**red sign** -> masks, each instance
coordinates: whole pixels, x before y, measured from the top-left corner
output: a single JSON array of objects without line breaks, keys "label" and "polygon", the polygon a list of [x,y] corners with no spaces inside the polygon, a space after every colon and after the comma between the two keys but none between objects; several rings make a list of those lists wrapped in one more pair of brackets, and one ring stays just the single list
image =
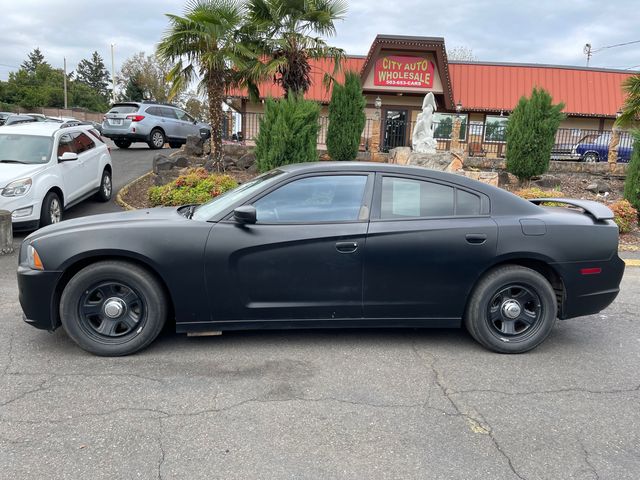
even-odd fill
[{"label": "red sign", "polygon": [[432,88],[433,86],[435,67],[434,62],[428,60],[424,58],[411,56],[387,56],[378,58],[375,65],[374,72],[374,85],[379,86],[403,87],[416,88]]}]

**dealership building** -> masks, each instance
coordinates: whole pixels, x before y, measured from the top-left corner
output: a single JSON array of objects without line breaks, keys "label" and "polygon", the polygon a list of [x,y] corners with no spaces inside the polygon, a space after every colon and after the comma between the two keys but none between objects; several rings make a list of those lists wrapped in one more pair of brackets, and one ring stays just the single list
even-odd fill
[{"label": "dealership building", "polygon": [[[479,151],[488,150],[500,157],[504,138],[504,128],[509,114],[523,95],[528,96],[534,87],[545,88],[552,96],[555,103],[565,103],[564,113],[568,116],[561,125],[561,133],[567,136],[566,144],[575,142],[586,135],[594,136],[603,131],[611,130],[614,120],[624,101],[622,85],[625,79],[637,72],[585,67],[447,60],[444,38],[377,35],[366,56],[348,55],[342,69],[359,72],[367,102],[367,126],[363,135],[364,144],[374,122],[380,122],[381,142],[387,148],[410,145],[412,129],[426,93],[433,92],[437,103],[436,124],[443,126],[435,134],[444,149],[451,132],[450,125],[457,116],[463,124],[461,135],[463,141],[474,144]],[[250,102],[245,92],[238,90],[230,91],[229,105],[242,116],[242,130],[245,140],[255,136],[260,115],[263,111],[265,98],[282,96],[281,86],[268,81],[260,85],[261,102]],[[322,82],[324,75],[333,73],[333,61],[327,60],[311,60],[312,84],[305,97],[323,104],[322,115],[327,115],[331,93]]]}]

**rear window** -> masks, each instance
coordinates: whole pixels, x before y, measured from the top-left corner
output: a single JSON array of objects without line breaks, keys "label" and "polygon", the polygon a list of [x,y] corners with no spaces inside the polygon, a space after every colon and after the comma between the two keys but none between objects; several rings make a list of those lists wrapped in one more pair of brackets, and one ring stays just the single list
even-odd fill
[{"label": "rear window", "polygon": [[133,113],[137,111],[138,111],[139,107],[137,105],[127,104],[122,104],[118,105],[114,105],[108,113],[117,114],[117,113],[124,114]]}]

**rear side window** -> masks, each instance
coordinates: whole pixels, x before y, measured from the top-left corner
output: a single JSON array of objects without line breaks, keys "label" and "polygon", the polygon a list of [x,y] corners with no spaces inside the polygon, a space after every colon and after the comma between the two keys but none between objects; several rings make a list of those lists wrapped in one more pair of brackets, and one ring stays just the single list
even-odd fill
[{"label": "rear side window", "polygon": [[456,211],[456,215],[479,215],[481,210],[481,201],[479,196],[465,191],[463,190],[457,189],[456,196],[457,196]]},{"label": "rear side window", "polygon": [[160,108],[158,107],[150,107],[146,109],[146,113],[150,115],[159,116],[161,116]]},{"label": "rear side window", "polygon": [[426,217],[452,216],[454,212],[454,197],[455,191],[453,187],[432,182],[392,177],[382,177],[381,214],[381,219],[396,219]]},{"label": "rear side window", "polygon": [[120,105],[114,105],[108,113],[115,114],[124,114],[137,112],[139,107],[136,105],[126,104],[122,104]]},{"label": "rear side window", "polygon": [[160,111],[161,116],[167,118],[173,119],[177,119],[177,117],[174,109],[167,107],[158,107]]},{"label": "rear side window", "polygon": [[75,132],[71,134],[73,140],[72,144],[73,146],[73,150],[78,154],[85,152],[95,147],[95,143],[89,136],[84,133],[80,132]]}]

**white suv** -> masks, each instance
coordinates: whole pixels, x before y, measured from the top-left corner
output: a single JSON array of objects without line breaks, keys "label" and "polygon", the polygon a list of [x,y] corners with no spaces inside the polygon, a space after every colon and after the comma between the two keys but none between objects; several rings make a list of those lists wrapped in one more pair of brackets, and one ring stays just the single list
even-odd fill
[{"label": "white suv", "polygon": [[39,122],[0,127],[0,210],[11,211],[14,229],[30,230],[61,221],[64,210],[91,196],[95,196],[100,201],[109,201],[112,193],[112,163],[109,149],[96,130],[88,126],[73,122],[63,123]]}]

